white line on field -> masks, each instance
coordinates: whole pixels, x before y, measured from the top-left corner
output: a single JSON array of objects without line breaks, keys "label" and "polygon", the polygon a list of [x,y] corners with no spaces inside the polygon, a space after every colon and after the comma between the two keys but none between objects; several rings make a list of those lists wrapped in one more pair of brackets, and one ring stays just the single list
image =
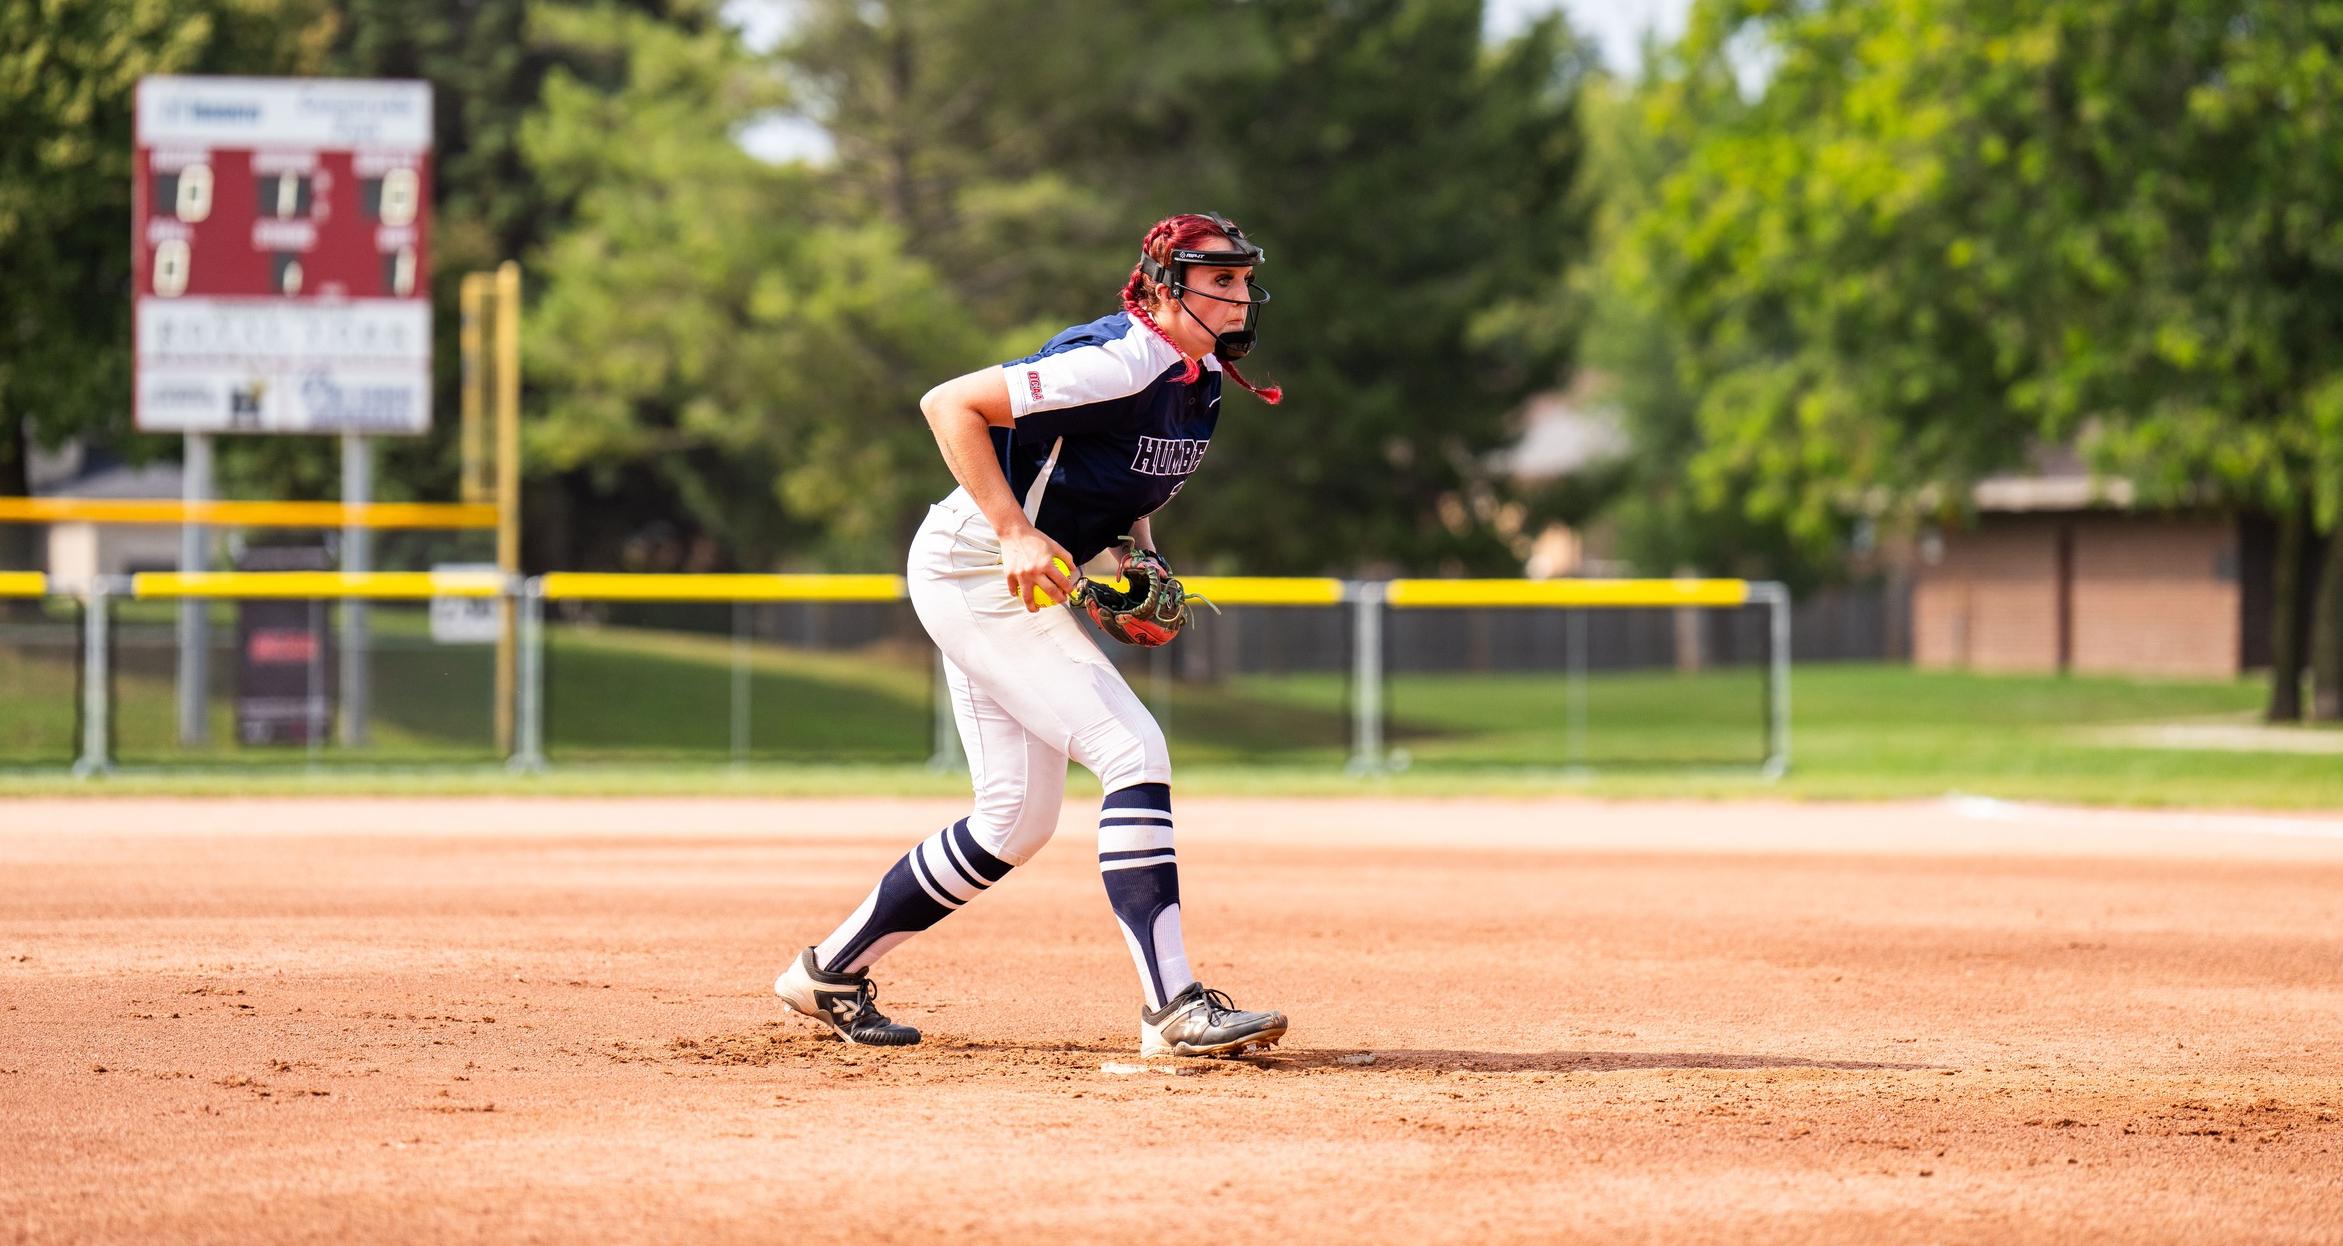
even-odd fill
[{"label": "white line on field", "polygon": [[2087,809],[2006,801],[1995,798],[1954,794],[1945,799],[1946,806],[1960,817],[1989,822],[2022,822],[2115,830],[2127,826],[2200,833],[2258,835],[2343,841],[2343,820],[2244,814],[2189,813],[2152,810]]}]

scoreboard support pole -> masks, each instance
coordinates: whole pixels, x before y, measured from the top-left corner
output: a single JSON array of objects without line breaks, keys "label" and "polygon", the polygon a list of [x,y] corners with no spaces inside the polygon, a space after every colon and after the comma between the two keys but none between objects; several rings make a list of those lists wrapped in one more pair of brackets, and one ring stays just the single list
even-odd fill
[{"label": "scoreboard support pole", "polygon": [[[494,407],[496,419],[496,500],[498,511],[498,567],[510,585],[520,576],[520,431],[519,426],[521,277],[518,262],[507,260],[496,270],[494,284]],[[517,670],[518,626],[515,597],[509,593],[500,600],[501,623],[496,666],[496,734],[498,751],[510,758],[516,751],[515,713],[518,689]]]},{"label": "scoreboard support pole", "polygon": [[[367,743],[369,707],[367,602],[353,597],[340,603],[342,631],[339,662],[340,742],[345,748],[360,748]],[[361,507],[371,502],[372,444],[364,435],[346,431],[342,436],[342,494],[345,507]],[[361,512],[352,509],[342,532],[341,566],[345,573],[364,574],[371,571],[371,530],[355,520]]]},{"label": "scoreboard support pole", "polygon": [[[181,602],[178,621],[178,736],[181,747],[199,747],[207,743],[208,635],[208,602],[198,599]],[[184,436],[183,473],[183,499],[190,503],[210,501],[214,493],[212,442],[209,434],[191,433]],[[189,521],[181,526],[180,570],[184,573],[207,572],[207,526]]]}]

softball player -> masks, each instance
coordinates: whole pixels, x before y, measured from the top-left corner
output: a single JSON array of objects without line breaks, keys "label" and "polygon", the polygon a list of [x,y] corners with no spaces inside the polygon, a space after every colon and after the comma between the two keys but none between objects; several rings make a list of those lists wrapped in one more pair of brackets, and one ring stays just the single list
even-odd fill
[{"label": "softball player", "polygon": [[1038,852],[1056,829],[1069,757],[1097,775],[1105,791],[1099,823],[1099,861],[1105,888],[1142,980],[1141,1055],[1213,1055],[1274,1043],[1288,1028],[1282,1013],[1243,1011],[1194,980],[1182,938],[1167,744],[1154,719],[1068,609],[1043,609],[1076,593],[1074,573],[1128,537],[1115,565],[1160,567],[1149,517],[1173,497],[1204,457],[1217,418],[1224,375],[1272,405],[1282,392],[1248,383],[1234,365],[1254,344],[1259,307],[1270,297],[1250,281],[1263,254],[1225,217],[1187,214],[1165,218],[1147,232],[1117,313],[1059,332],[1037,354],[942,383],[920,404],[960,487],[931,510],[910,547],[910,600],[939,649],[975,788],[972,813],[924,840],[891,867],[850,917],[779,976],[774,989],[790,1009],[826,1023],[847,1042],[898,1047],[918,1042],[919,1031],[881,1015],[866,971],[885,953],[985,892]]}]

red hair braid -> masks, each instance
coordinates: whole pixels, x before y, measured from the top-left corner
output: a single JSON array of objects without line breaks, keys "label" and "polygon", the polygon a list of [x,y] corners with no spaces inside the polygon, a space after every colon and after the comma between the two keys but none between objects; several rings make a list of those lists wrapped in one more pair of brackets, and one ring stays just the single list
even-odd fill
[{"label": "red hair braid", "polygon": [[[1198,249],[1204,238],[1225,237],[1221,226],[1198,214],[1180,214],[1159,220],[1142,239],[1141,251],[1159,264],[1169,265],[1173,249]],[[1153,318],[1141,300],[1149,285],[1141,266],[1135,265],[1122,293],[1123,308],[1183,357],[1184,369],[1179,379],[1182,384],[1193,383],[1199,378],[1201,369]],[[1283,390],[1277,385],[1256,386],[1241,374],[1233,363],[1223,359],[1220,369],[1242,387],[1272,406],[1282,402]]]}]

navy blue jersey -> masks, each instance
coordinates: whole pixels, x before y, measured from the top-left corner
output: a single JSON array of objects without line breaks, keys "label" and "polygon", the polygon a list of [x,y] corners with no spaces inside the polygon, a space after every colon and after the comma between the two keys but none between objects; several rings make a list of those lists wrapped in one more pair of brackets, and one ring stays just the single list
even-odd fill
[{"label": "navy blue jersey", "polygon": [[1079,566],[1130,532],[1133,525],[1167,503],[1201,463],[1216,423],[1221,393],[1220,362],[1207,355],[1198,382],[1183,385],[1177,378],[1184,369],[1179,352],[1125,311],[1059,332],[1036,354],[1003,365],[1015,420],[1013,428],[992,430],[1009,485],[1038,529],[1067,548]]}]

